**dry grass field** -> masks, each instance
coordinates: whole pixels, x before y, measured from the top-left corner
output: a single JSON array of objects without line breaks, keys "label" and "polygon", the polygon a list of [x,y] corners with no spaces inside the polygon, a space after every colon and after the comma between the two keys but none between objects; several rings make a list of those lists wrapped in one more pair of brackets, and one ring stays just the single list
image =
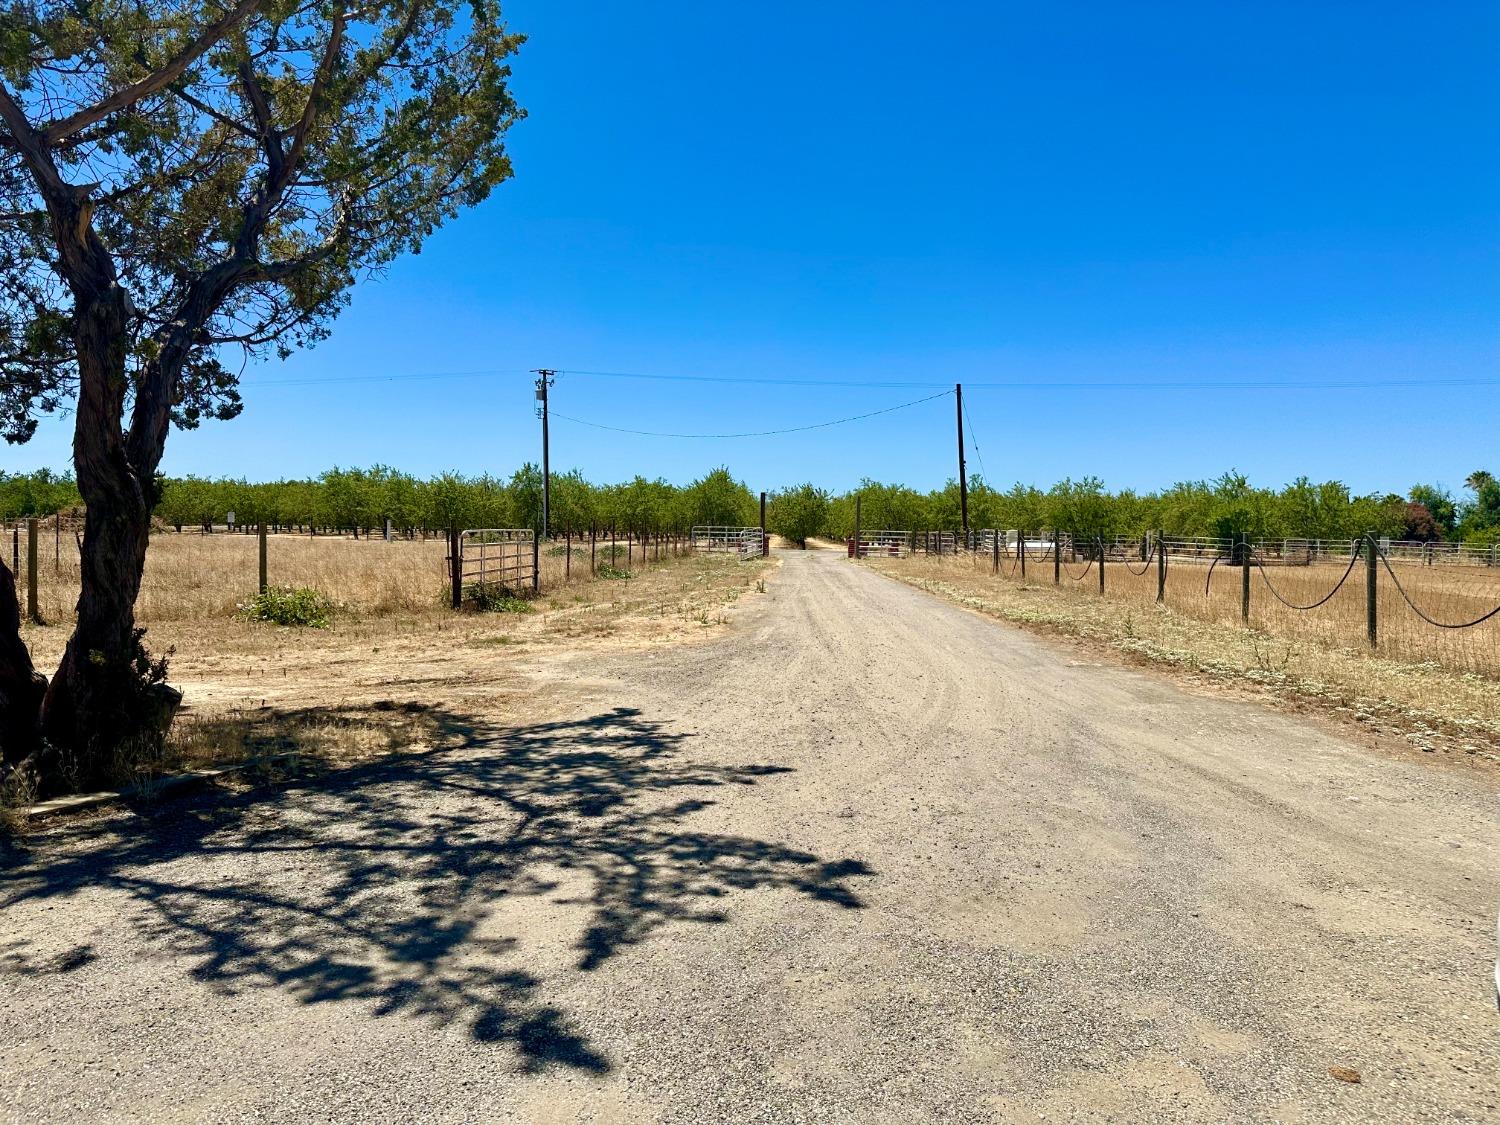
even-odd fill
[{"label": "dry grass field", "polygon": [[[1317,601],[1337,583],[1346,566],[1268,567],[1265,578],[1253,571],[1249,627],[1241,619],[1241,572],[1219,565],[1206,595],[1207,565],[1169,565],[1165,606],[1157,606],[1155,562],[1143,575],[1116,561],[1107,563],[1105,596],[1098,594],[1097,570],[1083,575],[1085,563],[1064,564],[1061,584],[1054,585],[1052,560],[1030,561],[1025,582],[1003,558],[1000,577],[992,575],[990,557],[957,556],[870,560],[866,565],[970,608],[1015,623],[1100,643],[1127,656],[1219,682],[1230,682],[1349,718],[1372,730],[1393,732],[1425,750],[1493,756],[1500,754],[1500,617],[1468,630],[1442,630],[1422,622],[1407,608],[1382,568],[1377,586],[1380,641],[1372,652],[1365,639],[1365,582],[1362,562],[1335,596],[1317,610],[1295,612],[1273,598],[1264,581],[1268,578],[1286,599],[1300,605]],[[1486,569],[1395,564],[1406,590],[1423,610],[1440,621],[1473,618],[1500,603],[1500,574]]]},{"label": "dry grass field", "polygon": [[[170,680],[185,690],[185,702],[165,758],[122,766],[122,784],[184,769],[210,767],[295,753],[293,768],[318,768],[462,738],[462,732],[436,730],[429,715],[434,706],[460,704],[479,714],[523,719],[547,688],[548,668],[570,654],[603,648],[644,648],[707,636],[724,626],[737,599],[763,590],[768,562],[662,551],[643,562],[638,544],[627,567],[625,541],[618,543],[614,566],[630,577],[590,577],[588,543],[574,550],[571,568],[560,546],[542,550],[541,593],[519,612],[453,612],[446,602],[445,543],[272,536],[268,544],[271,583],[317,589],[339,605],[330,628],[288,628],[246,619],[238,609],[257,589],[257,542],[252,536],[166,533],[153,537],[138,610],[152,653],[171,653]],[[39,570],[39,603],[46,625],[22,627],[38,667],[50,674],[67,640],[77,588],[76,556],[56,568],[48,551]],[[600,545],[599,564],[609,563],[608,545]]]}]

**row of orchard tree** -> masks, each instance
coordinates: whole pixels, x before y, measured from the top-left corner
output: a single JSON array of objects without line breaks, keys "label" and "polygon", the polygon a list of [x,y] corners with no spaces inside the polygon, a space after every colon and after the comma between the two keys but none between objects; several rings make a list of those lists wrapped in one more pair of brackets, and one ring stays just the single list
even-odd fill
[{"label": "row of orchard tree", "polygon": [[[1003,492],[974,477],[968,491],[969,527],[1061,530],[1083,538],[1131,537],[1159,531],[1172,536],[1347,539],[1367,533],[1420,541],[1446,540],[1488,544],[1500,537],[1500,485],[1486,472],[1473,473],[1466,484],[1471,497],[1457,499],[1439,487],[1418,484],[1404,497],[1392,494],[1355,495],[1339,481],[1317,483],[1302,477],[1281,489],[1257,488],[1239,473],[1229,472],[1214,480],[1179,483],[1157,493],[1109,492],[1098,479],[1066,480],[1046,490],[1019,484]],[[862,528],[910,531],[958,529],[962,524],[960,490],[955,480],[933,493],[867,480],[856,489],[838,496],[808,484],[773,495],[769,520],[774,531],[794,539],[826,535],[844,539],[853,532],[857,498]]]},{"label": "row of orchard tree", "polygon": [[[155,516],[175,528],[223,525],[231,511],[239,524],[265,523],[279,529],[361,533],[383,528],[387,520],[401,534],[452,528],[542,528],[543,484],[540,469],[528,463],[507,478],[446,473],[423,480],[381,465],[368,469],[332,469],[315,479],[256,483],[188,477],[165,480]],[[576,471],[551,477],[550,525],[554,534],[614,526],[620,533],[684,532],[696,524],[751,524],[758,518],[758,499],[726,469],[719,468],[684,486],[639,477],[622,484],[594,485]]]},{"label": "row of orchard tree", "polygon": [[[1280,489],[1258,488],[1233,471],[1211,481],[1185,482],[1156,493],[1109,492],[1098,479],[1067,480],[1045,490],[1019,484],[1003,492],[974,477],[969,488],[969,525],[976,528],[1057,529],[1088,537],[1132,536],[1159,530],[1170,535],[1345,540],[1367,532],[1404,539],[1465,541],[1486,545],[1500,535],[1500,485],[1489,473],[1475,472],[1461,498],[1433,486],[1417,485],[1407,495],[1353,495],[1344,484],[1299,479]],[[447,473],[423,480],[387,467],[329,470],[315,479],[254,483],[232,479],[172,478],[164,479],[155,517],[174,528],[223,526],[232,511],[240,524],[266,523],[276,528],[345,532],[381,529],[387,520],[402,533],[476,527],[541,527],[542,483],[540,469],[529,463],[505,478]],[[552,477],[550,526],[556,534],[612,525],[622,532],[684,531],[696,524],[752,525],[758,521],[758,496],[722,466],[683,486],[641,477],[620,484],[594,485],[576,471]],[[931,492],[868,480],[841,496],[809,484],[772,493],[769,514],[771,529],[790,538],[845,537],[853,531],[857,496],[863,527],[911,531],[953,529],[962,526],[958,483]],[[73,478],[42,470],[27,474],[0,474],[0,517],[6,520],[69,510],[79,503]]]}]

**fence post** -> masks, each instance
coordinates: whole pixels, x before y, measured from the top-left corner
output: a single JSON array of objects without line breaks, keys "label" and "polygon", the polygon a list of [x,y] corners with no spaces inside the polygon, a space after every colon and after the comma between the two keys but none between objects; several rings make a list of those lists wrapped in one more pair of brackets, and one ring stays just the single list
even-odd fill
[{"label": "fence post", "polygon": [[856,505],[855,509],[853,545],[854,556],[857,560],[861,555],[861,498],[856,495]]},{"label": "fence post", "polygon": [[1026,577],[1025,537],[1026,533],[1024,527],[1018,530],[1018,551],[1020,574],[1021,579],[1024,585]]},{"label": "fence post", "polygon": [[268,588],[268,550],[267,527],[265,522],[261,521],[258,526],[258,585],[260,593],[265,593]]},{"label": "fence post", "polygon": [[1000,541],[999,537],[1002,532],[997,528],[992,531],[992,575],[998,575],[1000,566]]},{"label": "fence post", "polygon": [[1366,557],[1366,607],[1368,643],[1372,649],[1376,647],[1378,638],[1377,619],[1377,570],[1376,547],[1374,536],[1367,533],[1365,537],[1364,549]]},{"label": "fence post", "polygon": [[591,522],[590,533],[590,571],[591,577],[597,574],[596,552],[597,536],[597,525]]},{"label": "fence post", "polygon": [[60,543],[61,513],[54,513],[54,555],[55,571],[60,573]]},{"label": "fence post", "polygon": [[19,576],[20,572],[20,525],[17,521],[13,526],[12,563],[11,567],[13,575]]},{"label": "fence post", "polygon": [[1161,530],[1156,533],[1155,547],[1157,552],[1157,573],[1158,587],[1156,600],[1158,604],[1164,603],[1167,564],[1166,551]]},{"label": "fence post", "polygon": [[540,591],[540,537],[534,533],[532,543],[533,578],[532,587],[534,594]]},{"label": "fence post", "polygon": [[762,550],[762,557],[768,557],[768,540],[766,534],[766,509],[767,495],[765,491],[760,492],[760,527]]},{"label": "fence post", "polygon": [[1105,550],[1102,538],[1096,540],[1098,552],[1098,584],[1099,592],[1102,596],[1105,591]]},{"label": "fence post", "polygon": [[570,580],[571,570],[571,526],[569,525],[565,530],[565,583]]},{"label": "fence post", "polygon": [[456,527],[450,527],[448,533],[451,603],[452,608],[456,610],[461,608],[463,595],[462,586],[463,569],[460,534]]},{"label": "fence post", "polygon": [[1052,532],[1052,542],[1054,566],[1054,584],[1059,586],[1061,573],[1060,546],[1060,536],[1058,531],[1054,528]]},{"label": "fence post", "polygon": [[38,606],[38,519],[33,517],[27,519],[28,539],[27,562],[27,597],[28,617],[33,623],[42,624]]},{"label": "fence post", "polygon": [[1248,623],[1250,611],[1251,572],[1250,556],[1251,550],[1248,533],[1243,533],[1241,537],[1242,604],[1242,621]]},{"label": "fence post", "polygon": [[617,549],[616,540],[616,522],[612,519],[610,530],[610,567],[613,569],[616,565],[616,553]]}]

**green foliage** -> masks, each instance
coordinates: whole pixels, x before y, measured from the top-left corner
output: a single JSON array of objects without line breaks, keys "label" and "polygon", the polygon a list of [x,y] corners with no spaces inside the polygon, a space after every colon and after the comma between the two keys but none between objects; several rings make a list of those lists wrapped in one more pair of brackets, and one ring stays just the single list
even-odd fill
[{"label": "green foliage", "polygon": [[324,628],[330,626],[337,607],[327,596],[312,588],[270,587],[240,606],[240,614],[248,619],[262,621],[282,626]]},{"label": "green foliage", "polygon": [[492,583],[479,583],[465,588],[465,600],[480,612],[515,613],[528,614],[533,613],[535,608],[531,602],[517,595],[509,589],[501,585]]},{"label": "green foliage", "polygon": [[81,504],[75,479],[70,475],[61,475],[44,468],[25,474],[10,474],[0,471],[0,521],[49,516],[60,511],[65,511]]},{"label": "green foliage", "polygon": [[626,569],[617,568],[606,564],[602,564],[597,567],[596,574],[598,578],[617,580],[628,580],[634,577],[633,572]]},{"label": "green foliage", "polygon": [[[1257,487],[1233,470],[1212,481],[1182,481],[1156,493],[1110,492],[1098,478],[1067,479],[1044,491],[1021,483],[999,492],[977,475],[970,479],[970,526],[1058,530],[1084,537],[1134,536],[1159,529],[1170,535],[1348,539],[1369,531],[1399,538],[1408,526],[1408,500],[1394,495],[1353,496],[1342,482],[1298,478],[1280,490]],[[388,517],[399,535],[449,528],[540,527],[541,471],[528,463],[506,478],[445,473],[424,481],[386,466],[331,469],[315,479],[253,483],[232,479],[171,478],[163,481],[155,514],[167,524],[188,527],[222,523],[231,509],[243,525],[263,520],[280,528],[379,531]],[[640,476],[618,484],[594,484],[575,471],[553,477],[552,531],[587,536],[590,526],[620,534],[686,533],[694,524],[753,526],[758,520],[758,497],[722,467],[682,486]],[[841,538],[852,534],[856,496],[865,530],[954,530],[961,525],[957,482],[926,494],[904,485],[866,480],[848,494],[832,495],[808,482],[770,495],[767,516],[770,529],[796,542],[820,533]],[[1435,486],[1418,485],[1408,494],[1430,511],[1444,538],[1485,544],[1500,536],[1500,481],[1476,472],[1470,497],[1460,503]],[[0,477],[0,517],[12,518],[70,507],[78,496],[72,478],[41,472]]]},{"label": "green foliage", "polygon": [[830,494],[808,482],[799,486],[775,492],[768,498],[767,529],[804,548],[809,537],[827,534],[830,513]]},{"label": "green foliage", "polygon": [[509,93],[509,60],[523,40],[508,30],[494,0],[460,4],[407,0],[364,6],[182,2],[126,6],[40,0],[7,7],[0,39],[0,67],[14,118],[25,120],[38,152],[11,141],[0,149],[0,186],[9,216],[0,243],[0,338],[11,376],[0,384],[0,432],[14,442],[31,437],[38,414],[63,409],[76,387],[71,281],[79,263],[58,247],[76,235],[54,213],[75,192],[128,300],[119,361],[138,383],[139,402],[170,390],[172,420],[180,427],[239,413],[237,364],[221,362],[220,347],[284,354],[325,337],[355,281],[420,248],[433,231],[512,175],[504,144],[508,127],[524,115]]},{"label": "green foliage", "polygon": [[1458,510],[1459,519],[1454,532],[1466,542],[1475,545],[1484,545],[1500,539],[1500,481],[1487,471],[1478,469],[1467,478],[1466,485],[1473,495],[1473,499],[1462,504]]}]

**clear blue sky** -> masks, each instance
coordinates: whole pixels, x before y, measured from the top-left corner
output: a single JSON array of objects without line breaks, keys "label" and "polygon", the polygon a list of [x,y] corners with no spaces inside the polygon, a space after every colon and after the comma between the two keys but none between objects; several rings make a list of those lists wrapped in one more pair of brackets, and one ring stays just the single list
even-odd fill
[{"label": "clear blue sky", "polygon": [[[1492,3],[1012,4],[507,2],[508,22],[532,37],[515,63],[515,89],[531,116],[512,133],[516,178],[380,280],[364,284],[325,345],[247,373],[243,418],[170,439],[166,471],[270,478],[382,461],[423,475],[446,468],[506,473],[539,453],[529,368],[818,380],[974,382],[1500,379],[1500,8]],[[975,389],[966,394],[986,476],[1004,485],[1095,473],[1113,487],[1151,488],[1236,467],[1268,485],[1305,473],[1371,492],[1436,479],[1455,487],[1480,464],[1500,472],[1499,386],[1305,390]],[[553,463],[605,481],[642,473],[681,481],[723,462],[758,489],[810,479],[841,489],[864,475],[934,488],[955,472],[951,398],[865,422],[758,441],[647,439],[554,422]],[[553,407],[574,417],[644,430],[711,432],[775,429],[865,412],[922,396],[923,388],[761,386],[563,376]],[[0,467],[66,463],[68,432],[53,423],[28,448],[0,450]],[[484,377],[296,385],[285,381],[479,370]]]}]

